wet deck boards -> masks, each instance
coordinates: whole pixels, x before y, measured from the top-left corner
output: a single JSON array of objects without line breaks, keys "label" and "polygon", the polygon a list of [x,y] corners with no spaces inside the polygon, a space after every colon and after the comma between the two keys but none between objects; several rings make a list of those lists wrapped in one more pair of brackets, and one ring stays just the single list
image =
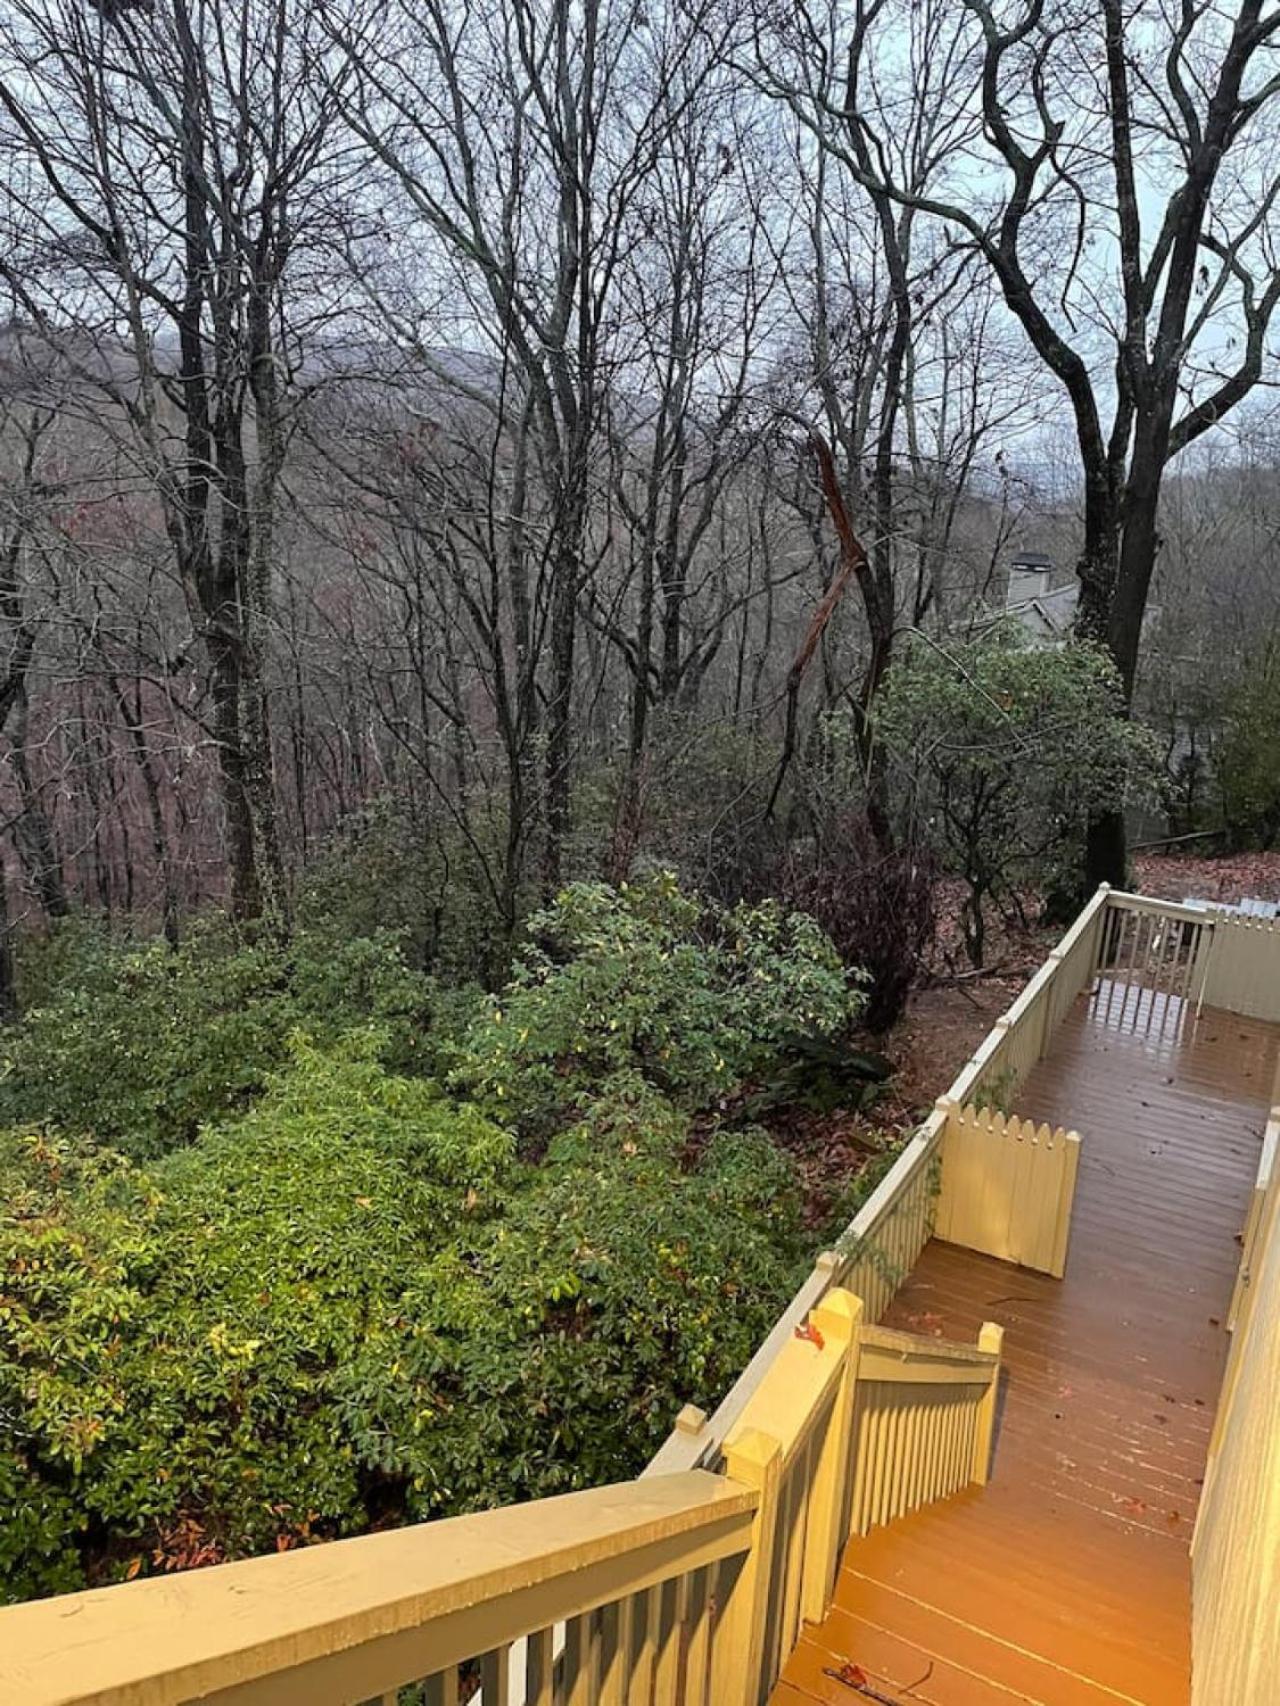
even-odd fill
[{"label": "wet deck boards", "polygon": [[1227,1340],[1222,1324],[1238,1263],[1240,1230],[1257,1162],[1276,1060],[1278,1028],[1209,1011],[1195,1023],[1175,1007],[1148,1010],[1131,991],[1126,1012],[1105,988],[1067,1018],[1053,1049],[1016,1096],[1017,1113],[1078,1128],[1084,1144],[1066,1277],[1061,1282],[934,1241],[886,1318],[891,1325],[972,1341],[985,1318],[1005,1326],[1005,1368],[992,1481],[848,1546],[828,1619],[806,1633],[772,1698],[780,1706],[817,1701],[858,1706],[868,1697],[826,1673],[852,1661],[876,1691],[904,1706],[1100,1706],[1121,1701],[1183,1706],[1189,1695],[1189,1543]]}]

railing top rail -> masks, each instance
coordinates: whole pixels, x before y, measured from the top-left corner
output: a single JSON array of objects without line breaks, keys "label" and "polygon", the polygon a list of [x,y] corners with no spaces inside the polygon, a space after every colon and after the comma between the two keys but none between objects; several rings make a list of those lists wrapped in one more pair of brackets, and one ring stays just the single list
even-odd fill
[{"label": "railing top rail", "polygon": [[884,1213],[914,1181],[919,1169],[940,1137],[946,1114],[936,1109],[913,1133],[892,1165],[855,1216],[839,1241],[842,1247],[847,1245],[856,1253],[856,1241],[873,1228]]},{"label": "railing top rail", "polygon": [[972,1345],[940,1338],[928,1338],[908,1332],[867,1324],[860,1329],[861,1347],[881,1350],[907,1361],[936,1361],[976,1365],[983,1373],[1001,1360],[996,1353],[980,1349]]},{"label": "railing top rail", "polygon": [[1216,908],[1188,906],[1154,897],[1141,895],[1126,891],[1112,889],[1106,892],[1107,905],[1115,908],[1164,916],[1172,920],[1197,924],[1211,928],[1222,916]]},{"label": "railing top rail", "polygon": [[1112,891],[1106,883],[1099,886],[1056,944],[1050,959],[1059,961],[1065,958],[1088,933],[1099,912],[1105,909]]},{"label": "railing top rail", "polygon": [[1001,1017],[1010,1026],[1016,1023],[1034,1004],[1054,981],[1058,971],[1057,949],[1054,956],[1043,961]]},{"label": "railing top rail", "polygon": [[[328,1660],[322,1679],[301,1681],[297,1697],[316,1704],[354,1697],[380,1661],[389,1679],[367,1689],[373,1695],[396,1684],[397,1666],[412,1665],[400,1681],[438,1670],[485,1649],[479,1633],[487,1617],[489,1642],[507,1641],[690,1567],[746,1551],[758,1493],[733,1481],[697,1471],[601,1488],[220,1566],[33,1602],[0,1612],[0,1698],[37,1706],[159,1706],[250,1688],[265,1677]],[[494,1627],[496,1600],[504,1600],[500,1630]],[[344,1672],[343,1654],[362,1668]]]}]

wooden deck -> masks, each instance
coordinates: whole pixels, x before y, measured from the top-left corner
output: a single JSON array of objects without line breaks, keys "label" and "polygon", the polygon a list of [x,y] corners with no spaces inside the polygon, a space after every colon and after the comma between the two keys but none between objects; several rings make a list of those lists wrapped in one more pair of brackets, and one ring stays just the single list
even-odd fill
[{"label": "wooden deck", "polygon": [[[992,1480],[847,1546],[829,1618],[806,1633],[772,1697],[777,1706],[857,1706],[869,1696],[913,1706],[1102,1706],[1122,1701],[1183,1706],[1189,1695],[1189,1543],[1227,1340],[1223,1324],[1239,1254],[1238,1237],[1258,1158],[1277,1054],[1277,1028],[1207,1010],[1201,1017],[1119,996],[1105,986],[1066,1020],[1052,1050],[1017,1095],[1017,1112],[1079,1129],[1084,1145],[1066,1276],[1061,1282],[941,1243],[932,1242],[887,1317],[889,1324],[971,1341],[986,1318],[1005,1326],[1005,1372]],[[832,1674],[848,1664],[865,1675],[863,1690]]]}]

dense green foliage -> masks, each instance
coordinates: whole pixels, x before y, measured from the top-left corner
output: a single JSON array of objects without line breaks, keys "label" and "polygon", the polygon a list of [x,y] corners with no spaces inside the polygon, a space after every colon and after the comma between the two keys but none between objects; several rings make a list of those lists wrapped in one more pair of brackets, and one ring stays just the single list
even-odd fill
[{"label": "dense green foliage", "polygon": [[1258,660],[1245,672],[1227,700],[1216,755],[1216,769],[1221,797],[1222,818],[1235,845],[1272,848],[1280,837],[1280,650]]},{"label": "dense green foliage", "polygon": [[837,952],[811,919],[767,903],[721,911],[682,894],[668,873],[616,891],[601,884],[574,884],[529,922],[529,944],[503,993],[491,999],[460,1047],[453,1083],[534,1136],[553,1127],[604,1079],[631,1070],[684,1107],[702,1107],[780,1054],[790,1036],[837,1034],[848,1024],[858,1004]]},{"label": "dense green foliage", "polygon": [[75,1492],[76,1509],[115,1535],[148,1536],[160,1547],[197,1513],[215,1514],[218,1550],[249,1550],[315,1516],[345,1528],[359,1508],[355,1465],[325,1406],[328,1379],[360,1350],[377,1311],[397,1297],[405,1273],[440,1249],[440,1230],[493,1188],[511,1149],[509,1139],[477,1114],[452,1109],[428,1083],[391,1076],[373,1060],[372,1039],[354,1039],[333,1057],[296,1041],[294,1062],[251,1113],[143,1174],[108,1154],[81,1158],[64,1145],[10,1139],[3,1408],[20,1407],[25,1426],[18,1442],[25,1465]]},{"label": "dense green foliage", "polygon": [[986,902],[1026,889],[1075,893],[1081,884],[1086,827],[1091,816],[1152,787],[1158,760],[1150,735],[1125,717],[1119,677],[1103,651],[1079,642],[1059,648],[1029,646],[1016,632],[1002,628],[978,640],[950,646],[944,657],[933,645],[907,648],[890,671],[877,716],[881,736],[912,783],[911,827],[946,867],[964,880],[968,890],[965,919],[967,945],[974,964],[982,964]]},{"label": "dense green foliage", "polygon": [[[431,995],[383,939],[353,943],[333,957],[300,942],[287,956],[205,937],[177,955],[96,945],[74,956],[85,980],[54,991],[10,1037],[7,1097],[13,1128],[0,1138],[0,1493],[11,1516],[0,1535],[0,1579],[11,1598],[584,1485],[637,1470],[686,1399],[712,1403],[746,1359],[792,1289],[822,1229],[806,1230],[793,1162],[758,1130],[727,1131],[707,1109],[800,1026],[834,1035],[856,1003],[832,949],[809,922],[768,909],[707,914],[664,877],[625,892],[575,887],[546,912],[508,987],[493,1002],[462,998],[448,1045],[416,1028]],[[443,1051],[454,1065],[451,1086],[414,1069]],[[232,1074],[239,1036],[250,1059]],[[108,1021],[95,1042],[94,1000]]]},{"label": "dense green foliage", "polygon": [[378,1023],[391,1061],[407,1066],[419,1048],[428,1006],[428,985],[405,965],[394,938],[386,934],[340,941],[329,932],[301,934],[286,949],[268,940],[247,944],[225,929],[205,928],[173,952],[161,941],[122,945],[97,932],[81,931],[51,951],[61,975],[56,985],[39,992],[20,1025],[8,1029],[0,1043],[0,1126],[47,1122],[67,1133],[86,1133],[135,1157],[159,1155],[194,1138],[201,1123],[241,1110],[263,1088],[268,1073],[285,1060],[287,1036],[301,1026],[319,1043],[335,1039],[356,1024]]}]

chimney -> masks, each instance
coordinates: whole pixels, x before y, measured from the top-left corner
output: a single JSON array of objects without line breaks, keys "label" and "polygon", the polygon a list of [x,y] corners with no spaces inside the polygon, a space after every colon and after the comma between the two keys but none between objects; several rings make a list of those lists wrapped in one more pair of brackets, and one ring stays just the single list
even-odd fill
[{"label": "chimney", "polygon": [[1013,557],[1010,564],[1005,604],[1006,610],[1011,610],[1043,595],[1048,589],[1053,566],[1052,559],[1043,553],[1024,549]]}]

